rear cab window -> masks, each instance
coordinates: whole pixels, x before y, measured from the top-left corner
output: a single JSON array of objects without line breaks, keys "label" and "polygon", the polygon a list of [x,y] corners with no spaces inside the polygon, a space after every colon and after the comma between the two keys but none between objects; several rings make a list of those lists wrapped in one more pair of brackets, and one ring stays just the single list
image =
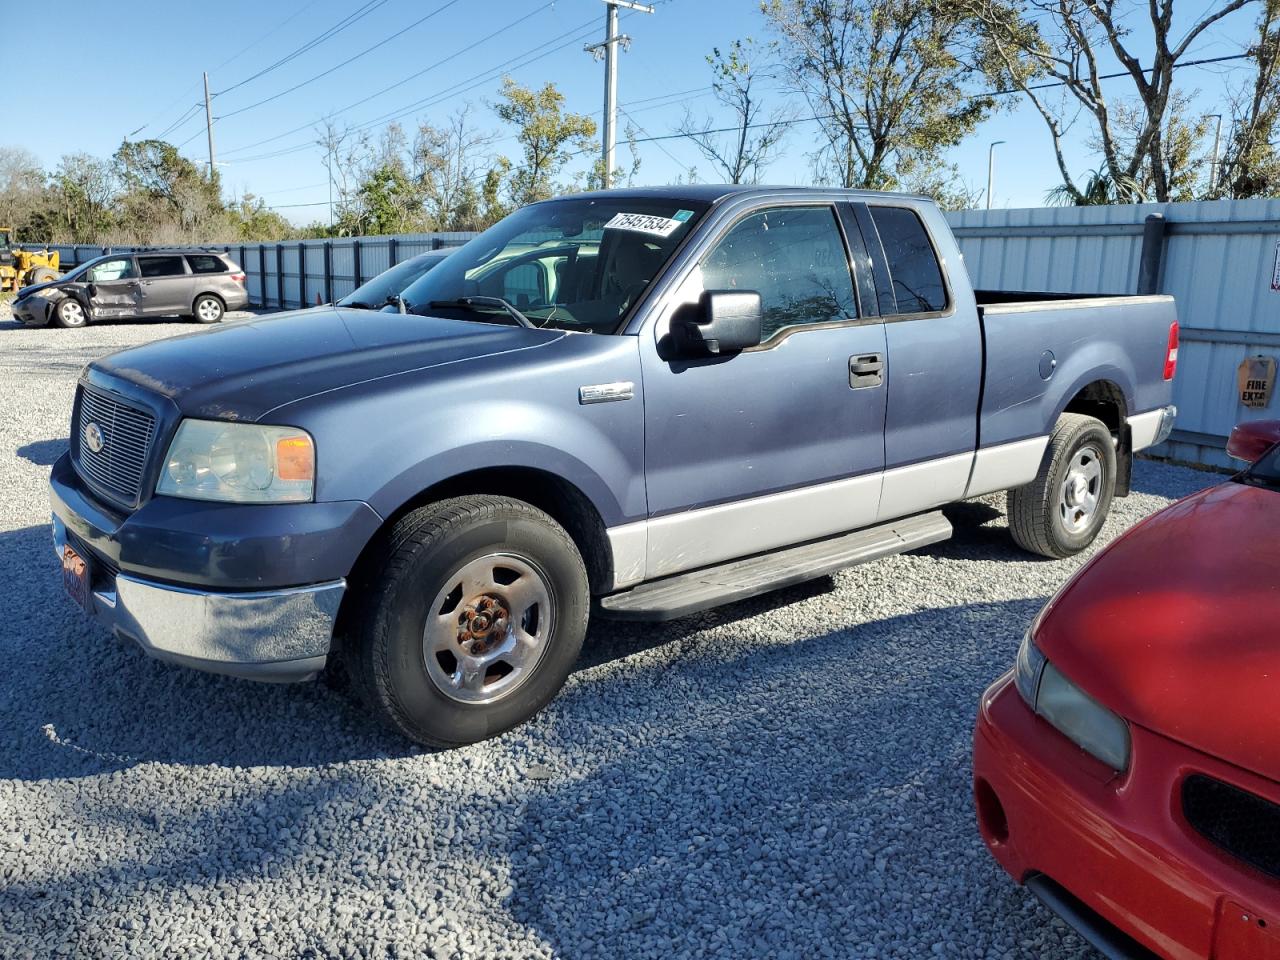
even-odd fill
[{"label": "rear cab window", "polygon": [[228,266],[221,258],[211,255],[187,255],[186,259],[193,273],[200,274],[208,274],[229,272]]},{"label": "rear cab window", "polygon": [[883,249],[891,279],[897,309],[888,310],[882,303],[882,313],[901,315],[935,314],[945,312],[949,305],[948,292],[935,249],[924,225],[915,211],[905,207],[870,205],[868,209]]}]

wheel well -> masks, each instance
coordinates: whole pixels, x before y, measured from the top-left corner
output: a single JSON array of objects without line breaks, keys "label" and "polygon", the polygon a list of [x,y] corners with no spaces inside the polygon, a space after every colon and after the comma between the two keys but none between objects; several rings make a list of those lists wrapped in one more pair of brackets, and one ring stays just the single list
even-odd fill
[{"label": "wheel well", "polygon": [[207,290],[199,293],[193,298],[192,305],[193,312],[197,303],[204,297],[210,297],[218,301],[225,312],[226,306],[226,302],[218,293]]},{"label": "wheel well", "polygon": [[421,492],[387,518],[379,532],[364,549],[352,573],[353,580],[376,559],[376,551],[384,533],[390,530],[401,517],[422,506],[452,497],[475,494],[503,496],[526,502],[544,511],[563,527],[577,546],[586,568],[592,594],[605,592],[611,588],[613,575],[612,554],[603,520],[592,502],[576,486],[553,474],[532,468],[516,467],[496,467],[467,472],[440,482]]},{"label": "wheel well", "polygon": [[1127,407],[1123,391],[1114,382],[1102,380],[1091,383],[1081,389],[1068,403],[1062,412],[1079,413],[1094,417],[1104,423],[1113,433],[1120,434],[1125,420]]}]

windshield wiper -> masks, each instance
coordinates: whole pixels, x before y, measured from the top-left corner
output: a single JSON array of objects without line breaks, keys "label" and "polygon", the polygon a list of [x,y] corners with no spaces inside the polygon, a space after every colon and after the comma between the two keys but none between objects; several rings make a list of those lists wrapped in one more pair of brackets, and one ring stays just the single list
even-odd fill
[{"label": "windshield wiper", "polygon": [[538,329],[535,324],[517,308],[508,301],[500,297],[484,296],[459,297],[454,300],[433,300],[428,303],[428,308],[449,307],[465,307],[473,309],[483,306],[495,306],[509,314],[520,326],[530,329]]},{"label": "windshield wiper", "polygon": [[340,302],[338,305],[343,307],[368,310],[368,309],[372,309],[370,305],[361,301],[347,301],[345,302]]}]

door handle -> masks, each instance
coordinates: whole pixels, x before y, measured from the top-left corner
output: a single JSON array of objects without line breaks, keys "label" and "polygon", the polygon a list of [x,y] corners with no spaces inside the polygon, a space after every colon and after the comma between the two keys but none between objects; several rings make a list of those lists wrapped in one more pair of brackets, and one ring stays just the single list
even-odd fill
[{"label": "door handle", "polygon": [[853,355],[849,360],[849,386],[853,389],[859,389],[878,386],[883,383],[884,358],[882,354]]}]

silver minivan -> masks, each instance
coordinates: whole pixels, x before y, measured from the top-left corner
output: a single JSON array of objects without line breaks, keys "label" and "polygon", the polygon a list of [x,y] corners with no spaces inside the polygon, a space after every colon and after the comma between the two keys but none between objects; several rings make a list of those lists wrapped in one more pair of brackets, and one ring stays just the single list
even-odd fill
[{"label": "silver minivan", "polygon": [[13,306],[13,316],[25,324],[41,327],[51,322],[62,327],[81,327],[94,320],[162,316],[190,316],[202,323],[217,323],[227,311],[241,310],[249,305],[244,271],[225,254],[216,252],[150,251],[136,254],[109,254],[90,261],[56,280],[23,288]]}]

